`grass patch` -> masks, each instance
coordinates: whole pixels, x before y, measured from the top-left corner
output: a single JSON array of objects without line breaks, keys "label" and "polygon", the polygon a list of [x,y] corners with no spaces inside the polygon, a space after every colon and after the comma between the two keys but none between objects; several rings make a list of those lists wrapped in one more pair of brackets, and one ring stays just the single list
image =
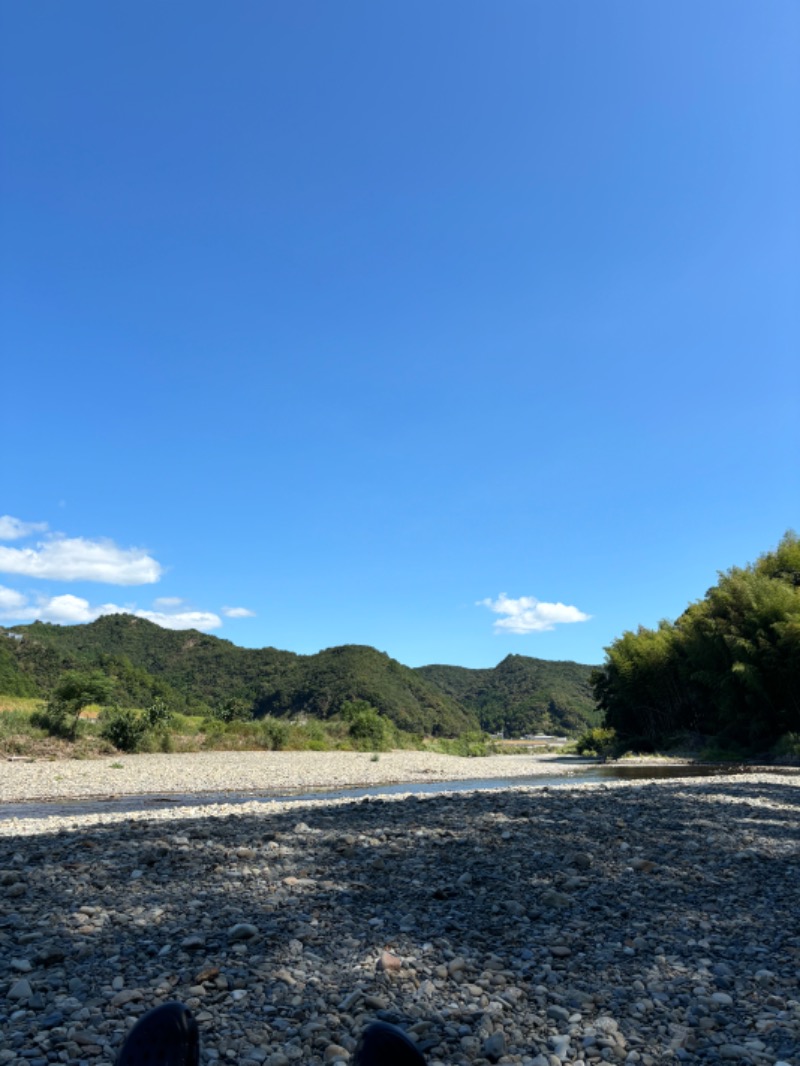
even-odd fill
[{"label": "grass patch", "polygon": [[483,733],[473,732],[457,738],[429,738],[398,730],[392,721],[364,702],[353,702],[347,713],[329,719],[268,717],[254,720],[231,720],[174,713],[167,716],[154,715],[152,708],[85,708],[75,723],[75,737],[54,735],[44,701],[15,697],[0,697],[0,755],[46,758],[93,758],[120,752],[154,753],[187,752],[202,750],[233,751],[259,750],[270,751],[360,751],[371,754],[376,762],[380,752],[394,750],[425,750],[465,757],[478,757],[498,752],[498,746]]}]

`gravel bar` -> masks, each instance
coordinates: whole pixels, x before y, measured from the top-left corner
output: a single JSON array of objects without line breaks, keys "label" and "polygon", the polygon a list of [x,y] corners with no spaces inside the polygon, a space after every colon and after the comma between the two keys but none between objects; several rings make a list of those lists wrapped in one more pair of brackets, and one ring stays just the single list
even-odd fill
[{"label": "gravel bar", "polygon": [[0,1066],[99,1066],[112,1062],[127,1029],[146,1009],[171,999],[188,1002],[201,1024],[203,1066],[347,1066],[362,1028],[377,1017],[402,1025],[434,1066],[600,1066],[604,1063],[735,1063],[800,1066],[800,775],[789,772],[688,780],[531,788],[426,796],[214,806],[5,823],[0,832]]},{"label": "gravel bar", "polygon": [[111,795],[177,794],[261,791],[282,792],[296,790],[435,781],[521,777],[570,771],[594,761],[543,755],[492,756],[475,759],[417,751],[396,751],[380,754],[376,761],[372,754],[356,752],[296,752],[231,751],[181,754],[120,755],[91,760],[11,761],[0,763],[0,802],[12,802]]}]

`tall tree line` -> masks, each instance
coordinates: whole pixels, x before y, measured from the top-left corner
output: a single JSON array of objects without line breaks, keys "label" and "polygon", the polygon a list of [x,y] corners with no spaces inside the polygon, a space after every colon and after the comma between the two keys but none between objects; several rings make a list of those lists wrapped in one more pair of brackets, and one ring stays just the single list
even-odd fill
[{"label": "tall tree line", "polygon": [[718,582],[674,622],[662,621],[656,629],[641,627],[635,632],[627,631],[606,649],[606,663],[592,674],[592,687],[607,724],[623,736],[656,745],[677,732],[690,731],[731,740],[752,747],[767,745],[786,733],[800,730],[800,537],[788,531],[775,550],[762,555],[755,563],[721,573]]}]

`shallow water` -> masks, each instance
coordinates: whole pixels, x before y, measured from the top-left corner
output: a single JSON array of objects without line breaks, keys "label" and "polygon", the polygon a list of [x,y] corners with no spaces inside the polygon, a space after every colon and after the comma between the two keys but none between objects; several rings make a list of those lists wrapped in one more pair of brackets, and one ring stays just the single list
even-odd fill
[{"label": "shallow water", "polygon": [[269,804],[294,800],[347,799],[376,798],[401,794],[426,795],[519,787],[546,788],[570,787],[612,780],[629,780],[640,781],[725,776],[751,772],[753,768],[742,765],[621,765],[586,766],[553,774],[539,774],[527,777],[479,778],[464,780],[390,784],[374,786],[270,792],[237,792],[182,794],[162,793],[127,796],[115,796],[6,803],[0,803],[0,820],[73,816],[111,812],[124,813],[170,808],[201,807],[220,804],[238,805],[254,802]]}]

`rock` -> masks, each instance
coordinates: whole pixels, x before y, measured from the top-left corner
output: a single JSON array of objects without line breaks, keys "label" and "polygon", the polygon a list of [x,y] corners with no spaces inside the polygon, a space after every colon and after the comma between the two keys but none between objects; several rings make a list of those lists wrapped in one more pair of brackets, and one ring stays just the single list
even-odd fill
[{"label": "rock", "polygon": [[573,899],[567,895],[551,889],[544,892],[541,897],[541,901],[544,906],[560,908],[569,907],[573,905]]},{"label": "rock", "polygon": [[560,1061],[564,1061],[568,1056],[568,1051],[571,1042],[569,1035],[557,1035],[549,1039],[549,1043],[554,1053]]},{"label": "rock", "polygon": [[110,1001],[110,1005],[114,1007],[121,1007],[133,1002],[137,1002],[143,999],[143,994],[141,990],[137,989],[123,989],[114,995]]},{"label": "rock", "polygon": [[20,973],[29,973],[33,968],[31,962],[27,959],[23,958],[11,958],[10,963],[11,969]]},{"label": "rock", "polygon": [[652,872],[656,866],[655,862],[639,857],[638,857],[631,860],[630,865],[632,869],[639,872],[648,873]]},{"label": "rock", "polygon": [[713,993],[711,997],[712,1002],[724,1006],[730,1006],[734,1003],[732,997],[727,993],[718,991]]},{"label": "rock", "polygon": [[228,939],[232,942],[237,942],[250,940],[258,935],[258,928],[254,925],[250,923],[241,922],[233,925],[228,931]]},{"label": "rock", "polygon": [[506,1040],[504,1032],[499,1030],[493,1033],[484,1041],[483,1050],[484,1056],[492,1062],[498,1062],[501,1057],[505,1054],[506,1048]]},{"label": "rock", "polygon": [[[183,950],[190,951],[195,951],[200,950],[205,947],[205,938],[199,935],[195,934],[186,937],[180,942],[180,946]],[[232,936],[232,929],[229,932],[229,940]],[[233,929],[238,928],[234,925]],[[241,939],[237,937],[236,939]]]},{"label": "rock", "polygon": [[399,972],[402,968],[402,960],[394,954],[388,951],[384,950],[379,958],[377,966],[379,970],[390,972]]},{"label": "rock", "polygon": [[61,1025],[64,1021],[64,1016],[60,1011],[56,1011],[41,1018],[37,1022],[37,1028],[42,1031],[51,1029]]},{"label": "rock", "polygon": [[28,980],[23,978],[15,982],[8,991],[7,996],[9,1000],[20,1002],[29,1000],[33,994],[32,988]]},{"label": "rock", "polygon": [[343,1046],[336,1044],[330,1044],[325,1048],[324,1055],[325,1062],[333,1062],[339,1060],[344,1060],[346,1061],[350,1059],[350,1053]]}]

